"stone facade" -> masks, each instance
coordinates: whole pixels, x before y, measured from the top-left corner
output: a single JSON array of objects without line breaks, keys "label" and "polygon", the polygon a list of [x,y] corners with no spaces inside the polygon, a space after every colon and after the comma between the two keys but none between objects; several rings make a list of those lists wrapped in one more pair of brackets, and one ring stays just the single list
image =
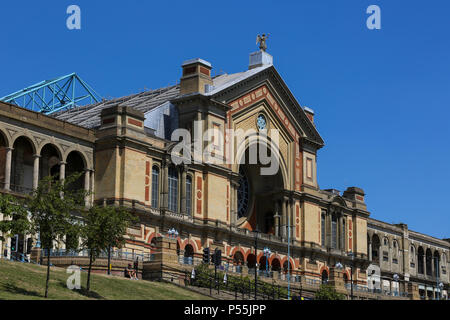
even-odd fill
[{"label": "stone facade", "polygon": [[[448,264],[450,245],[448,241],[437,239],[409,230],[406,225],[393,225],[372,219],[364,201],[364,190],[352,186],[342,193],[334,189],[321,190],[317,178],[317,152],[325,145],[316,129],[313,110],[300,106],[273,65],[262,64],[241,74],[211,77],[211,65],[204,60],[196,59],[184,63],[178,94],[170,99],[161,99],[160,104],[169,103],[175,107],[179,127],[187,130],[194,136],[195,129],[208,134],[208,141],[199,141],[202,147],[212,146],[214,156],[223,159],[231,155],[237,160],[231,163],[208,163],[202,153],[198,162],[177,165],[172,157],[176,143],[165,137],[155,135],[156,128],[146,128],[148,114],[123,102],[112,103],[98,112],[100,126],[87,128],[58,119],[66,115],[50,117],[0,102],[0,179],[2,191],[19,196],[37,185],[37,181],[45,175],[56,173],[63,179],[67,171],[84,171],[83,187],[93,192],[92,198],[86,200],[87,205],[94,203],[125,206],[139,217],[139,223],[128,230],[128,242],[121,252],[153,256],[139,270],[144,278],[157,278],[165,265],[175,268],[181,263],[194,264],[201,262],[203,248],[222,249],[222,264],[231,270],[248,272],[248,268],[268,269],[280,279],[288,270],[299,283],[310,284],[329,280],[343,292],[348,292],[345,286],[352,278],[356,295],[370,299],[370,293],[383,297],[383,293],[407,292],[411,298],[430,297],[426,289],[438,290],[437,281],[444,284],[444,296],[449,285]],[[259,147],[258,121],[263,117],[268,134],[265,139],[271,143],[276,137],[268,130],[275,129],[278,136],[279,168],[275,175],[265,176],[257,173],[264,165],[239,162],[254,147]],[[247,137],[233,148],[228,146],[240,136],[230,136],[226,129],[254,131],[255,135]],[[30,244],[21,252],[30,254],[36,238],[22,235],[20,242]],[[162,241],[172,227],[178,231],[178,237],[169,241]],[[435,267],[426,259],[430,254],[438,260],[438,280]],[[9,238],[2,246],[7,258],[11,257]],[[263,250],[270,247],[271,253],[267,260]],[[419,271],[418,256],[426,267]],[[86,111],[99,107],[83,107]],[[116,264],[119,271],[124,262]],[[339,262],[343,269],[334,268]]]}]

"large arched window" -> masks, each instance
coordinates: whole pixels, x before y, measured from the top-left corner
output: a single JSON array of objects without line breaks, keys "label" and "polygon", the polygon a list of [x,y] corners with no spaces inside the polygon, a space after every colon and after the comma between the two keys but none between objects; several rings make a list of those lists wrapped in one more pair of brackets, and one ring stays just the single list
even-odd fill
[{"label": "large arched window", "polygon": [[158,167],[157,166],[153,166],[152,169],[152,195],[151,204],[153,208],[158,208],[159,201],[159,175],[160,171]]},{"label": "large arched window", "polygon": [[432,253],[430,249],[431,248],[427,248],[426,253],[426,275],[431,276],[432,276]]},{"label": "large arched window", "polygon": [[247,177],[244,171],[241,169],[239,173],[240,173],[241,176],[239,181],[238,194],[238,218],[245,217],[247,213],[248,209],[249,201],[249,182]]},{"label": "large arched window", "polygon": [[168,209],[173,212],[177,212],[178,210],[178,173],[175,167],[170,167],[168,171],[168,189],[169,194],[168,205]]},{"label": "large arched window", "polygon": [[11,190],[22,193],[27,193],[32,191],[33,185],[33,173],[34,157],[33,159],[34,149],[31,140],[25,137],[19,137],[14,143],[12,155],[12,161],[11,184]]},{"label": "large arched window", "polygon": [[192,180],[191,176],[187,176],[186,179],[186,213],[187,215],[191,215],[192,213]]},{"label": "large arched window", "polygon": [[420,274],[424,274],[424,252],[423,247],[420,246],[418,249],[418,258],[417,256],[418,272]]}]

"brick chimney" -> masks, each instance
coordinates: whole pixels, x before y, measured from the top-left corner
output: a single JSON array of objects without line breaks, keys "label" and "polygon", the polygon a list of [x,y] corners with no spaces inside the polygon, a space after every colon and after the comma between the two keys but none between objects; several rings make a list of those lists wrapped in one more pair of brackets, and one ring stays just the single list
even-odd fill
[{"label": "brick chimney", "polygon": [[212,67],[210,63],[200,58],[188,60],[182,64],[182,76],[180,80],[180,94],[199,93],[203,94],[209,91],[209,87],[213,85],[213,82],[211,76],[211,71]]}]

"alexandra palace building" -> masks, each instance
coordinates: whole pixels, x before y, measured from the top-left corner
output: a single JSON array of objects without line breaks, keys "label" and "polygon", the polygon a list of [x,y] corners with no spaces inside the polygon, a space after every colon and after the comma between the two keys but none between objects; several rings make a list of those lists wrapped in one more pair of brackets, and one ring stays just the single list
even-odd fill
[{"label": "alexandra palace building", "polygon": [[[284,285],[289,271],[293,287],[300,284],[313,288],[323,282],[341,277],[347,291],[352,279],[355,293],[362,299],[421,299],[448,298],[450,240],[436,238],[408,229],[407,224],[391,224],[371,218],[365,202],[365,194],[362,188],[350,185],[344,192],[333,189],[320,189],[317,179],[317,153],[325,144],[316,128],[313,110],[300,105],[274,66],[272,56],[262,50],[250,54],[248,71],[211,76],[212,64],[202,59],[187,60],[182,65],[181,78],[175,85],[57,112],[49,116],[0,101],[0,191],[20,197],[31,192],[46,175],[57,175],[61,179],[75,172],[84,173],[79,185],[92,193],[86,200],[87,207],[93,204],[124,206],[140,219],[128,229],[126,247],[114,249],[113,266],[130,255],[141,258],[140,277],[145,278],[146,258],[161,249],[169,230],[176,230],[175,249],[178,259],[173,263],[181,268],[201,263],[204,248],[219,248],[222,253],[222,267],[233,273],[253,274],[253,269],[270,270],[270,274],[260,273]],[[183,129],[202,147],[211,146],[214,158],[224,159],[231,154],[236,161],[209,162],[202,159],[188,163],[179,163],[173,155],[178,142],[171,139],[176,129]],[[2,258],[9,259],[21,254],[31,260],[39,241],[37,235],[16,235],[17,249],[11,251],[11,237],[0,243]],[[268,142],[270,154],[278,154],[277,171],[265,176],[261,170],[271,165],[260,161],[241,161],[258,148],[260,141]],[[239,137],[228,134],[229,130],[252,133],[232,149],[227,146]],[[55,250],[64,250],[63,244],[55,243]],[[207,132],[212,134],[206,142],[201,137]]]}]

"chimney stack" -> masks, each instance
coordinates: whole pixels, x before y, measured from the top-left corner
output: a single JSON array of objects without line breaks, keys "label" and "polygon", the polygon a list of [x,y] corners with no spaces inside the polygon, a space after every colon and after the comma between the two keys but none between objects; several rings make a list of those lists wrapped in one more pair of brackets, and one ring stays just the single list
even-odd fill
[{"label": "chimney stack", "polygon": [[199,93],[208,93],[206,87],[212,86],[213,82],[211,76],[211,71],[212,67],[210,63],[200,58],[196,58],[183,62],[182,67],[183,72],[182,76],[180,80],[180,94]]},{"label": "chimney stack", "polygon": [[307,107],[304,107],[304,110],[306,114],[310,121],[314,124],[314,110],[311,109]]}]

